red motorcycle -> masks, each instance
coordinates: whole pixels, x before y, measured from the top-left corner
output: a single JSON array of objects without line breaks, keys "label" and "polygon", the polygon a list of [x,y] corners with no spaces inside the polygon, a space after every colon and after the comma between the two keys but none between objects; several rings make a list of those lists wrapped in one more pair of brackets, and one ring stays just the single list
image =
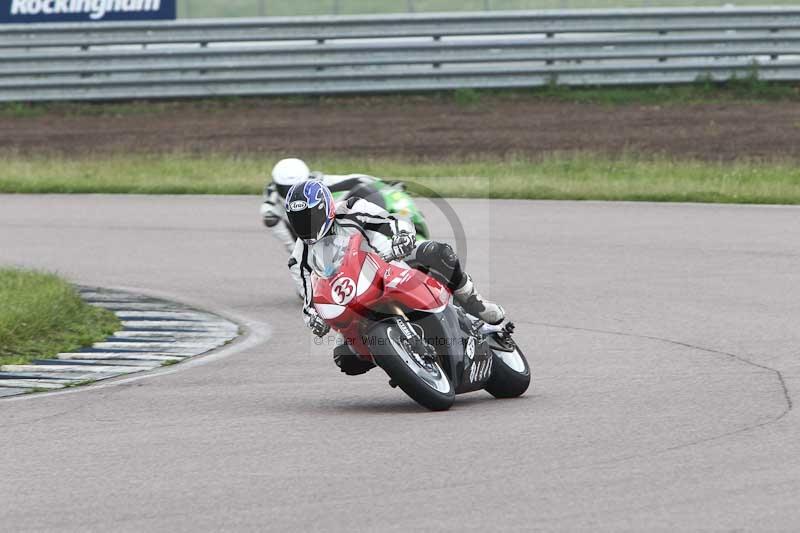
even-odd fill
[{"label": "red motorcycle", "polygon": [[391,386],[400,388],[415,401],[431,410],[446,410],[452,406],[455,395],[482,389],[499,398],[517,397],[524,393],[530,385],[531,373],[527,360],[512,338],[514,325],[491,326],[468,314],[455,304],[448,288],[437,280],[390,257],[384,258],[374,251],[359,232],[348,235],[330,235],[316,242],[310,249],[309,263],[312,268],[313,303],[320,317],[341,334],[344,341],[357,356],[380,367],[389,375]]}]

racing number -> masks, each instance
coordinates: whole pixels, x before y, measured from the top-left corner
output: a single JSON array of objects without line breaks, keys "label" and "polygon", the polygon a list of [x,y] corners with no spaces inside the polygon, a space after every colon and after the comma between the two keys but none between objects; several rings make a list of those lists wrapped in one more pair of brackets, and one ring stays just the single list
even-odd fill
[{"label": "racing number", "polygon": [[355,282],[351,279],[346,277],[336,281],[332,287],[332,296],[334,301],[339,305],[343,305],[349,302],[353,299],[355,291]]},{"label": "racing number", "polygon": [[347,282],[336,286],[335,290],[336,294],[338,300],[344,300],[352,294],[353,288],[352,284]]}]

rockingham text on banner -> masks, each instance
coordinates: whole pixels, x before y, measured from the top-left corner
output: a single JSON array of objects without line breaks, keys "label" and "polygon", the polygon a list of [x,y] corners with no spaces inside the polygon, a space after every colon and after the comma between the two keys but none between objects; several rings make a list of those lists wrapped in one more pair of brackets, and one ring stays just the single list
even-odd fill
[{"label": "rockingham text on banner", "polygon": [[0,23],[42,23],[65,22],[87,22],[141,20],[170,20],[176,18],[176,0],[0,0]]}]

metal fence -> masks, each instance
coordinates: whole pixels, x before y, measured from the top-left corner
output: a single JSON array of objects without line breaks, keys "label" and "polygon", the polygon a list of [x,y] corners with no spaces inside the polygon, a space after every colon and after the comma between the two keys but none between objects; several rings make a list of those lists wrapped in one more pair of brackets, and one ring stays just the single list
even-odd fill
[{"label": "metal fence", "polygon": [[683,83],[705,78],[716,80],[755,75],[765,80],[800,80],[800,8],[662,9],[557,11],[416,15],[272,18],[162,22],[8,26],[0,28],[0,101],[71,100],[195,97],[226,95],[283,95],[444,90],[448,89],[532,87],[550,84],[582,85]]},{"label": "metal fence", "polygon": [[743,2],[727,0],[301,0],[230,0],[220,1],[198,0],[178,0],[178,14],[180,18],[209,18],[244,17],[323,15],[384,14],[397,13],[429,13],[483,11],[559,9],[669,7],[721,7],[734,4],[767,6],[772,5],[797,6],[797,0],[747,0]]}]

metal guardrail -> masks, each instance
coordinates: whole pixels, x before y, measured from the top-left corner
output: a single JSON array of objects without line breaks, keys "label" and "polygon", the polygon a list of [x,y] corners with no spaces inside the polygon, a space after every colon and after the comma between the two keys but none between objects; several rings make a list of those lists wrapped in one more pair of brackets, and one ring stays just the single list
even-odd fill
[{"label": "metal guardrail", "polygon": [[0,101],[78,100],[245,95],[310,94],[479,88],[528,87],[555,83],[575,85],[690,83],[700,77],[720,80],[754,73],[766,80],[800,80],[800,8],[709,8],[677,9],[593,10],[450,14],[200,20],[169,22],[0,26]]}]

